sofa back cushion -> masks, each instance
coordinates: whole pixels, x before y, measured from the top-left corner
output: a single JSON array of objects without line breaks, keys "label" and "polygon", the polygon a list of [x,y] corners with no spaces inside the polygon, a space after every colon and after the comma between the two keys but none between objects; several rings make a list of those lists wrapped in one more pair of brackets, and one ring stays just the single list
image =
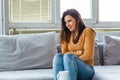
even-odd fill
[{"label": "sofa back cushion", "polygon": [[115,65],[119,64],[120,66],[120,37],[116,36],[105,35],[104,38],[104,54],[103,52],[104,64],[107,65]]},{"label": "sofa back cushion", "polygon": [[97,42],[95,42],[94,47],[94,65],[101,65],[100,62],[99,50],[99,46]]},{"label": "sofa back cushion", "polygon": [[56,32],[45,32],[47,33],[30,34],[24,34],[12,36],[4,35],[0,35],[0,71],[17,70],[25,69],[46,68],[50,68],[52,67],[52,63],[53,57],[57,52],[57,42],[55,38],[56,38]]},{"label": "sofa back cushion", "polygon": [[99,55],[99,59],[100,65],[104,65],[104,61],[103,54],[103,49],[104,43],[103,42],[101,43],[97,43],[98,45]]}]

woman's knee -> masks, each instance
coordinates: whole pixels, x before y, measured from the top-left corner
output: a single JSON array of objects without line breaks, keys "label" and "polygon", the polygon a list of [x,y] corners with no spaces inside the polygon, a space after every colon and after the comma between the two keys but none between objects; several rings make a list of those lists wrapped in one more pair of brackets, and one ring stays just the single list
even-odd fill
[{"label": "woman's knee", "polygon": [[71,61],[74,57],[74,55],[72,54],[64,54],[64,57],[63,58],[65,62],[67,62]]},{"label": "woman's knee", "polygon": [[54,56],[53,61],[54,65],[55,64],[63,62],[63,54],[59,53],[58,53]]}]

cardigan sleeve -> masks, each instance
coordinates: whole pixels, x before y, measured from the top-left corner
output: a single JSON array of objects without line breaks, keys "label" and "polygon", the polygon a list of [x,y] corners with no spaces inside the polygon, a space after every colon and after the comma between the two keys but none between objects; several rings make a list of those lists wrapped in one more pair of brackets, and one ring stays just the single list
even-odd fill
[{"label": "cardigan sleeve", "polygon": [[62,54],[64,54],[68,52],[68,44],[65,42],[64,41],[61,45]]},{"label": "cardigan sleeve", "polygon": [[89,28],[85,31],[84,38],[85,36],[84,48],[83,53],[80,57],[79,55],[80,59],[82,59],[84,61],[88,61],[93,59],[94,53],[94,44],[95,32],[90,28]]}]

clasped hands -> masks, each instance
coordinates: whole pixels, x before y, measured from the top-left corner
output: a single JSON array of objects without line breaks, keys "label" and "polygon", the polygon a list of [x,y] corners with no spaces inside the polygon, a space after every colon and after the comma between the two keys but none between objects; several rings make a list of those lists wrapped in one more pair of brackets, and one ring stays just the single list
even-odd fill
[{"label": "clasped hands", "polygon": [[77,56],[81,56],[83,53],[83,51],[81,50],[78,50],[74,51],[69,51],[65,53],[68,54],[73,54]]}]

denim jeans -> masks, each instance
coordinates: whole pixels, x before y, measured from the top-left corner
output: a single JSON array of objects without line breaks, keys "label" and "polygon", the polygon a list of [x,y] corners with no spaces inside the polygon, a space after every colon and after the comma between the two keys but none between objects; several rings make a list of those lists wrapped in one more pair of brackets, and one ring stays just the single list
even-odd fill
[{"label": "denim jeans", "polygon": [[57,75],[59,71],[65,71],[63,70],[68,71],[68,80],[91,80],[94,74],[94,68],[91,66],[82,61],[81,59],[76,56],[72,54],[64,54],[64,55],[60,53],[59,53],[55,55],[53,61],[53,68],[54,76],[54,80],[57,80]]}]

